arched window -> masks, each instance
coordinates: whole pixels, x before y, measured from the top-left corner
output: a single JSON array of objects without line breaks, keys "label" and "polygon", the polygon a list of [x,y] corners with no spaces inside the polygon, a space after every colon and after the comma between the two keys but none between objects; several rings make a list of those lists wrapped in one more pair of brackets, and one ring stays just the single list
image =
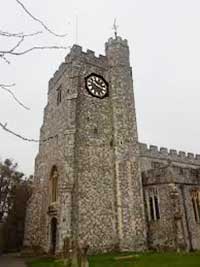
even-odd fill
[{"label": "arched window", "polygon": [[197,223],[198,221],[197,208],[196,203],[196,199],[193,195],[192,197],[192,201],[194,214],[195,220]]},{"label": "arched window", "polygon": [[147,191],[146,192],[146,202],[148,213],[148,217],[149,221],[158,221],[160,218],[160,206],[158,192],[157,188],[151,188]]},{"label": "arched window", "polygon": [[198,223],[200,223],[200,192],[198,191],[193,191],[192,194],[192,202],[194,213],[195,221]]},{"label": "arched window", "polygon": [[58,173],[56,165],[55,167],[54,165],[51,172],[50,181],[50,186],[51,198],[51,202],[55,202],[57,201],[58,191]]}]

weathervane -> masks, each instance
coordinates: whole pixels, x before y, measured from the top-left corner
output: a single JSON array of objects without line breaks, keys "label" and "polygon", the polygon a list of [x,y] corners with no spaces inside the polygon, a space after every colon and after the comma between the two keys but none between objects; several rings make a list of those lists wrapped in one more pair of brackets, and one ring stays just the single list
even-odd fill
[{"label": "weathervane", "polygon": [[119,27],[116,23],[116,17],[114,20],[113,28],[115,37],[117,40],[117,36],[118,32],[116,31],[118,31],[118,27]]}]

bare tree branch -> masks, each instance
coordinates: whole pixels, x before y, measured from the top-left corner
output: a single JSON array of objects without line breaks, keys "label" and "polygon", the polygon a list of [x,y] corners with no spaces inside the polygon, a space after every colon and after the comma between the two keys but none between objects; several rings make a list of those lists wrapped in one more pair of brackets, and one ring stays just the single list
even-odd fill
[{"label": "bare tree branch", "polygon": [[[17,56],[24,55],[28,53],[36,50],[55,49],[67,49],[70,47],[59,46],[53,45],[55,46],[34,46],[30,48],[26,49],[21,48],[23,43],[27,37],[32,37],[43,33],[43,31],[38,31],[33,33],[15,32],[11,32],[5,31],[0,29],[0,37],[5,38],[11,38],[16,40],[16,42],[14,46],[8,50],[4,49],[0,51],[0,59],[4,61],[5,63],[9,64],[11,63],[8,59],[9,56]],[[53,31],[47,26],[45,24],[43,21],[33,15],[26,7],[22,2],[21,0],[15,0],[17,3],[30,18],[38,23],[43,27],[45,31],[57,37],[64,37],[67,35],[65,34],[58,34]],[[7,128],[7,124],[8,123],[4,124],[0,121],[0,127],[5,131],[25,141],[32,142],[45,142],[51,139],[56,138],[57,138],[57,135],[48,137],[48,138],[43,140],[39,140],[28,138],[14,131]],[[0,84],[0,88],[10,94],[17,103],[24,108],[28,110],[30,109],[22,103],[16,96],[11,89],[15,84]]]},{"label": "bare tree branch", "polygon": [[24,33],[11,33],[0,30],[0,36],[7,37],[18,37],[22,35]]},{"label": "bare tree branch", "polygon": [[7,127],[7,123],[4,123],[4,125],[1,121],[0,123],[0,127],[7,132],[25,141],[32,142],[37,142],[35,143],[41,142],[45,142],[58,137],[58,135],[50,136],[48,138],[40,140],[32,139],[25,137],[20,134],[17,133],[13,131],[8,128]]},{"label": "bare tree branch", "polygon": [[12,83],[14,84],[0,84],[0,88],[1,86],[6,87],[13,87],[17,84]]},{"label": "bare tree branch", "polygon": [[58,46],[36,46],[31,48],[30,48],[26,50],[19,52],[15,52],[11,50],[13,49],[6,51],[0,51],[0,58],[3,54],[3,56],[6,54],[8,54],[16,56],[22,55],[26,54],[35,50],[42,50],[57,49],[63,49],[65,50],[69,48],[70,47]]},{"label": "bare tree branch", "polygon": [[15,84],[6,85],[4,84],[0,84],[0,88],[3,90],[4,90],[9,93],[18,104],[27,110],[30,110],[30,108],[24,105],[15,95],[9,88],[15,86]]},{"label": "bare tree branch", "polygon": [[10,61],[2,54],[0,54],[0,58],[8,64],[10,64]]},{"label": "bare tree branch", "polygon": [[0,54],[0,58],[8,64],[12,63],[6,58],[5,54],[12,54],[16,49],[20,47],[20,46],[23,42],[26,37],[31,37],[42,33],[42,31],[40,31],[28,34],[24,34],[23,32],[19,33],[11,33],[0,30],[0,36],[2,36],[8,38],[8,37],[15,38],[20,38],[20,39],[16,44],[14,47],[7,51],[1,51]]},{"label": "bare tree branch", "polygon": [[[42,33],[42,31],[34,32],[36,33],[24,34],[23,32],[15,33],[11,33],[7,31],[0,30],[0,36],[7,37],[20,38],[20,40],[16,43],[14,47],[9,50],[1,50],[0,53],[0,58],[8,64],[10,64],[10,61],[7,59],[6,54],[17,56],[19,55],[23,55],[30,52],[34,50],[54,49],[67,49],[67,47],[59,46],[35,46],[30,48],[23,51],[16,51],[16,49],[20,47],[26,37],[31,37]],[[65,34],[63,34],[61,35],[54,32],[48,27],[45,24],[45,23],[33,15],[25,6],[20,0],[16,0],[16,1],[21,7],[25,12],[27,14],[35,21],[39,23],[46,31],[54,35],[54,36],[63,37],[67,35]]]},{"label": "bare tree branch", "polygon": [[6,131],[11,134],[25,141],[34,142],[39,142],[39,140],[31,139],[25,137],[19,134],[18,134],[11,130],[7,128],[7,123],[4,124],[0,122],[0,127],[1,127]]},{"label": "bare tree branch", "polygon": [[31,13],[24,5],[21,1],[17,0],[16,1],[23,9],[30,17],[41,25],[42,25],[43,28],[47,31],[55,36],[60,37],[64,37],[68,34],[58,34],[54,32],[48,27],[42,22],[44,21],[42,21],[31,14]]},{"label": "bare tree branch", "polygon": [[24,40],[24,36],[22,36],[15,46],[9,51],[12,52],[16,50],[22,43]]},{"label": "bare tree branch", "polygon": [[23,32],[19,33],[13,33],[5,32],[0,30],[0,36],[7,37],[21,38],[22,37],[30,37],[40,34],[44,33],[41,31],[36,32],[28,34],[24,34]]}]

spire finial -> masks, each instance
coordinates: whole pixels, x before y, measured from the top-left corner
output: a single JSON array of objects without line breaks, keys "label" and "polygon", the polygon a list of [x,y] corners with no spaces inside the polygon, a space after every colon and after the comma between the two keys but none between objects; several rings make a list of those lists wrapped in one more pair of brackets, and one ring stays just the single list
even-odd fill
[{"label": "spire finial", "polygon": [[118,31],[117,33],[118,30],[118,26],[119,27],[116,22],[117,20],[115,17],[113,27],[115,38],[116,40],[117,38]]}]

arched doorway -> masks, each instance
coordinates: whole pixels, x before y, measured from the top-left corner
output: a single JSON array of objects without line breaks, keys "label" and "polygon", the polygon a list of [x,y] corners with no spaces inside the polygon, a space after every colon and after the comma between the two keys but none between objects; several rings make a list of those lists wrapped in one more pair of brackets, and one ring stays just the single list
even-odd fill
[{"label": "arched doorway", "polygon": [[51,223],[51,253],[54,254],[55,254],[56,250],[57,238],[57,220],[54,216],[54,218],[52,218]]}]

